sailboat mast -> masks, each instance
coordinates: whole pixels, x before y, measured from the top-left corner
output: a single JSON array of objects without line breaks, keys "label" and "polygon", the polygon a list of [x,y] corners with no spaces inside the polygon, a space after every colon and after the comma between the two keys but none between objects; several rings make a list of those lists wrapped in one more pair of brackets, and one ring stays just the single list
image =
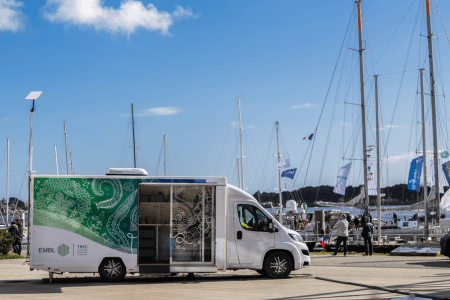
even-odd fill
[{"label": "sailboat mast", "polygon": [[134,119],[133,102],[131,105],[132,119],[132,123],[133,139],[133,146],[134,162],[134,168],[136,168],[136,157],[135,140],[135,132],[134,123]]},{"label": "sailboat mast", "polygon": [[75,172],[73,164],[72,156],[72,152],[69,150],[70,157],[71,169],[72,175],[75,175]]},{"label": "sailboat mast", "polygon": [[6,230],[10,229],[9,228],[9,224],[8,220],[9,214],[9,138],[7,138],[7,168],[6,187]]},{"label": "sailboat mast", "polygon": [[237,164],[238,180],[238,186],[240,190],[241,188],[240,173],[239,158],[237,158]]},{"label": "sailboat mast", "polygon": [[243,154],[243,149],[242,134],[241,117],[240,98],[241,97],[238,97],[238,101],[239,119],[239,126],[240,144],[240,152],[241,174],[241,186],[242,190],[246,190],[244,188],[244,173]]},{"label": "sailboat mast", "polygon": [[58,158],[57,153],[57,149],[56,145],[54,145],[55,157],[56,171],[56,175],[59,175]]},{"label": "sailboat mast", "polygon": [[381,182],[380,160],[381,160],[380,154],[380,150],[379,127],[379,106],[378,99],[379,101],[378,92],[378,75],[374,75],[375,83],[375,88],[376,122],[376,131],[377,165],[377,203],[378,225],[378,245],[382,244],[381,243],[381,226],[382,228],[381,221],[381,190],[380,186]]},{"label": "sailboat mast", "polygon": [[424,201],[425,221],[424,232],[425,242],[429,241],[428,240],[428,233],[429,229],[428,220],[428,213],[427,190],[427,161],[426,142],[425,119],[424,96],[424,90],[423,73],[424,69],[419,69],[420,73],[421,100],[422,123],[422,132],[423,154],[423,187],[424,185],[423,193]]},{"label": "sailboat mast", "polygon": [[425,0],[426,2],[427,28],[428,36],[427,34],[428,42],[429,61],[430,77],[430,87],[431,101],[432,119],[433,137],[434,157],[435,189],[436,197],[435,201],[436,221],[436,225],[439,225],[440,213],[440,193],[439,184],[440,186],[439,177],[439,166],[438,155],[437,132],[436,110],[435,91],[434,66],[433,55],[432,32],[431,27],[431,23],[430,4],[429,0]]},{"label": "sailboat mast", "polygon": [[164,146],[164,176],[166,176],[166,135],[164,135],[164,142],[163,140]]},{"label": "sailboat mast", "polygon": [[66,163],[66,174],[69,175],[69,168],[68,163],[69,165],[68,158],[67,139],[66,128],[65,122],[63,122],[64,128],[65,143],[65,147]]},{"label": "sailboat mast", "polygon": [[367,168],[367,157],[366,134],[365,114],[364,85],[364,73],[363,56],[363,52],[362,31],[361,12],[361,8],[360,4],[361,0],[357,0],[358,22],[359,49],[360,75],[360,80],[361,102],[362,125],[363,145],[363,152],[364,174],[364,178],[365,200],[365,214],[368,215],[368,210],[369,202],[368,191]]},{"label": "sailboat mast", "polygon": [[[279,220],[281,224],[283,224],[282,221],[283,203],[282,205],[282,196],[281,177],[281,170],[282,169],[278,168],[279,190],[279,207],[280,205]],[[279,133],[278,126],[279,124],[277,120],[275,123],[276,124],[277,142],[277,148],[278,164],[280,163],[281,157],[279,149]]]}]

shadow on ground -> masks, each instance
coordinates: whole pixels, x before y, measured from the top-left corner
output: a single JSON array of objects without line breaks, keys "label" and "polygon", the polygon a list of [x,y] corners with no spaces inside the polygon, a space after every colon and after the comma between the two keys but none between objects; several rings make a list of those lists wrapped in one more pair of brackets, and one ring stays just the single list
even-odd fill
[{"label": "shadow on ground", "polygon": [[[141,285],[156,284],[160,285],[169,284],[184,284],[189,285],[194,284],[198,284],[206,282],[231,282],[253,281],[262,282],[268,280],[274,280],[260,275],[220,275],[210,276],[212,275],[190,277],[182,275],[172,277],[154,276],[131,276],[125,277],[123,281],[112,283],[102,281],[100,277],[96,276],[76,277],[57,277],[53,278],[53,282],[49,283],[48,277],[41,280],[0,280],[0,295],[5,294],[13,295],[16,294],[43,294],[62,293],[62,289],[69,287],[86,287],[97,286],[102,287],[109,286],[113,287],[135,285]],[[291,274],[287,279],[281,279],[287,281],[295,279],[313,279],[312,275],[308,274]]]}]

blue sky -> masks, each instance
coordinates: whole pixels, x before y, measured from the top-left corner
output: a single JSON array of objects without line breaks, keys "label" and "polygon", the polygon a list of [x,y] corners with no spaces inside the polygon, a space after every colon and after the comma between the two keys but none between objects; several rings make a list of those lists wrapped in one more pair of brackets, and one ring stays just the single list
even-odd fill
[{"label": "blue sky", "polygon": [[[292,166],[299,168],[304,157],[309,161],[308,144],[301,139],[314,131],[355,1],[202,1],[36,0],[32,1],[0,0],[0,15],[6,16],[0,25],[0,198],[5,196],[5,161],[6,137],[11,139],[10,196],[17,196],[27,166],[30,101],[23,100],[30,91],[44,91],[37,101],[33,122],[34,170],[39,174],[55,174],[54,145],[57,145],[61,166],[65,168],[63,125],[65,120],[76,175],[104,174],[107,167],[132,167],[130,119],[130,104],[134,102],[138,145],[138,167],[145,167],[151,175],[155,175],[164,133],[167,137],[170,159],[169,175],[225,176],[236,186],[236,145],[237,97],[241,96],[244,125],[245,178],[249,193],[257,190],[272,191],[275,186],[275,142],[268,142],[275,121],[279,121],[284,141],[283,152],[288,153]],[[374,103],[372,74],[381,74],[379,81],[385,139],[391,129],[386,155],[390,156],[389,173],[383,176],[383,184],[405,183],[405,172],[420,137],[416,132],[417,116],[415,112],[418,63],[426,61],[426,39],[419,36],[424,32],[424,17],[418,9],[424,7],[423,1],[368,1],[363,1],[364,38],[366,42],[366,92],[369,105]],[[358,54],[347,48],[356,48],[356,23],[353,19],[319,129],[306,182],[304,165],[295,181],[286,181],[288,189],[319,184],[334,185],[337,170],[347,162],[341,159],[346,149],[356,148],[352,158],[360,158],[361,139],[359,132],[355,143],[349,140],[354,128],[358,128],[359,106],[344,105],[344,100],[359,103],[358,72],[354,73]],[[439,37],[439,83],[448,78],[449,46],[433,6],[433,24]],[[444,24],[450,26],[450,3],[438,1]],[[368,108],[369,144],[373,144],[374,107]],[[348,184],[359,184],[360,165],[356,160]],[[413,36],[409,58],[405,64],[411,37]],[[398,93],[397,113],[391,121]],[[444,123],[444,103],[441,98],[441,115]],[[22,187],[21,198],[26,198],[26,188]],[[440,148],[445,147],[443,129]],[[402,74],[382,75],[404,71],[414,71]],[[336,99],[336,110],[332,120],[333,104]],[[321,176],[323,157],[326,151],[326,158]],[[413,33],[417,13],[420,17]],[[413,146],[409,146],[411,129]],[[329,145],[325,147],[330,128]],[[445,86],[438,85],[439,94]]]}]

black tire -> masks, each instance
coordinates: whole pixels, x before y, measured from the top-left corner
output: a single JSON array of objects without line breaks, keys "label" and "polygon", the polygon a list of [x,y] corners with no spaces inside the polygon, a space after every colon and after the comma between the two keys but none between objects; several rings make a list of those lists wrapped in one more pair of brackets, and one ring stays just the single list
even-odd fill
[{"label": "black tire", "polygon": [[264,269],[260,270],[255,270],[256,272],[263,276],[267,276],[267,275]]},{"label": "black tire", "polygon": [[102,262],[99,267],[99,274],[102,279],[103,280],[109,282],[117,282],[122,281],[126,274],[126,269],[124,264],[121,259],[117,258],[105,258]]},{"label": "black tire", "polygon": [[280,279],[288,277],[291,272],[292,268],[292,261],[286,253],[282,252],[274,252],[267,257],[264,262],[264,270],[268,277],[275,279]]}]

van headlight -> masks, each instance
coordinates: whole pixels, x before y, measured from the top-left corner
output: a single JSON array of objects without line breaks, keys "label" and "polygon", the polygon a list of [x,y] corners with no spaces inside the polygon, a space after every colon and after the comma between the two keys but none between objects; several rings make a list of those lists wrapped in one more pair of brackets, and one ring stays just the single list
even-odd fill
[{"label": "van headlight", "polygon": [[292,239],[297,242],[302,242],[303,244],[303,240],[301,236],[297,234],[295,234],[289,233],[289,235],[291,238]]}]

